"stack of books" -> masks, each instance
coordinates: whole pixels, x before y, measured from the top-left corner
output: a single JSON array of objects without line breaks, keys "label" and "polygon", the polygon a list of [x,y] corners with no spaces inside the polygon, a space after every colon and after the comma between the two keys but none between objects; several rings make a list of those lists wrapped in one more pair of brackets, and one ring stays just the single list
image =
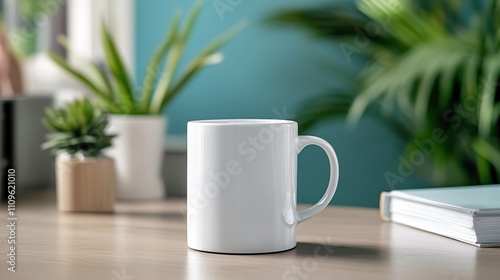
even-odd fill
[{"label": "stack of books", "polygon": [[448,237],[480,247],[500,247],[500,185],[454,187],[423,189],[401,190],[381,193],[380,212],[383,219]]}]

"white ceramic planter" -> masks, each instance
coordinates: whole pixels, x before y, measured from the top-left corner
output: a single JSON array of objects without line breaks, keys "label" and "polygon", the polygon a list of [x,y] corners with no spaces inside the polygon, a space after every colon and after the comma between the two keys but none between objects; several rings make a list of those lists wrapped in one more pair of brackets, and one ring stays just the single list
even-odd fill
[{"label": "white ceramic planter", "polygon": [[156,199],[165,197],[165,187],[161,176],[164,153],[164,140],[167,123],[167,119],[163,116],[110,115],[107,132],[118,136],[113,139],[113,146],[106,150],[106,155],[115,159],[118,183],[117,192],[117,198],[130,200],[145,199]]}]

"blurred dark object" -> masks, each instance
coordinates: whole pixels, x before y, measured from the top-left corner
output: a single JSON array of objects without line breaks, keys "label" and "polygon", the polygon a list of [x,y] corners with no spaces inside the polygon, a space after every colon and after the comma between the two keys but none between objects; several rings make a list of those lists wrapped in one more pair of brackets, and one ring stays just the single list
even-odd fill
[{"label": "blurred dark object", "polygon": [[54,185],[54,177],[53,160],[48,151],[43,151],[39,148],[45,139],[46,130],[42,125],[41,120],[44,115],[44,108],[52,105],[52,97],[22,97],[20,98],[0,98],[0,177],[2,197],[5,200],[7,188],[6,189],[7,170],[11,168],[16,169],[16,193],[24,193],[32,190],[50,187]]},{"label": "blurred dark object", "polygon": [[20,64],[17,58],[10,47],[7,36],[6,32],[3,25],[0,25],[0,97],[12,97],[16,95],[20,95],[23,91],[23,85],[22,74]]},{"label": "blurred dark object", "polygon": [[325,120],[345,116],[348,122],[355,123],[364,115],[369,115],[380,119],[394,130],[407,144],[407,151],[399,158],[400,166],[397,174],[384,174],[392,189],[417,170],[436,185],[467,185],[496,183],[500,182],[500,62],[500,5],[497,0],[482,1],[470,0],[459,1],[359,0],[355,1],[335,1],[327,6],[283,11],[271,17],[271,22],[303,27],[322,39],[331,39],[334,47],[343,54],[344,61],[337,59],[325,67],[343,85],[324,94],[315,96],[304,103],[298,119],[301,128],[305,130]]},{"label": "blurred dark object", "polygon": [[186,197],[187,195],[187,139],[185,135],[181,136],[177,135],[169,135],[169,136],[166,142],[165,149],[164,163],[162,172],[163,178],[166,183],[167,197]]}]

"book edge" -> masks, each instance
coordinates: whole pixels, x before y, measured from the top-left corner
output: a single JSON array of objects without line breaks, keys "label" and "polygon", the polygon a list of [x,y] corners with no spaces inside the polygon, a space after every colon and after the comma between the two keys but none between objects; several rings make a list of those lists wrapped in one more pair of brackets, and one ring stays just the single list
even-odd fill
[{"label": "book edge", "polygon": [[390,210],[391,194],[390,192],[382,192],[380,196],[379,208],[379,212],[380,216],[383,221],[390,222],[391,220]]}]

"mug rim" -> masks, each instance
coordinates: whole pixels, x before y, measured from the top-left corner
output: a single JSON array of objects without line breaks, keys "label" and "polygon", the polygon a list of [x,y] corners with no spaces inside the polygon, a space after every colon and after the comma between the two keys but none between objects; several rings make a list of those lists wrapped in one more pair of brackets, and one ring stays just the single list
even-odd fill
[{"label": "mug rim", "polygon": [[279,125],[286,124],[295,124],[296,122],[291,120],[273,119],[208,119],[206,120],[199,120],[189,121],[188,124],[201,124],[205,125],[226,126],[232,126],[239,125],[237,126],[254,125],[266,125],[281,124]]}]

